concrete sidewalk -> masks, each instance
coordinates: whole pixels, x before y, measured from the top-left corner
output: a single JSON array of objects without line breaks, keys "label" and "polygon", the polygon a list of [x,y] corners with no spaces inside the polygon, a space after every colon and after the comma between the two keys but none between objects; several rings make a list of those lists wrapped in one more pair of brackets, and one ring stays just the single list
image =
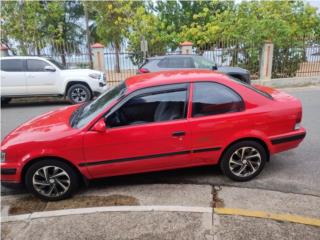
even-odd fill
[{"label": "concrete sidewalk", "polygon": [[[320,233],[320,198],[308,195],[292,194],[278,192],[244,188],[224,187],[214,187],[207,185],[191,185],[152,184],[148,185],[122,186],[88,191],[79,194],[70,200],[40,205],[35,199],[26,203],[30,196],[2,196],[2,239],[157,239],[264,239],[319,239]],[[16,216],[4,216],[17,206],[29,206],[25,209],[21,208]],[[33,201],[42,212],[35,212],[29,203]],[[130,198],[133,202],[120,201],[122,195]],[[109,201],[111,196],[119,201]],[[99,199],[98,203],[93,199]],[[67,208],[78,208],[69,210]]]}]

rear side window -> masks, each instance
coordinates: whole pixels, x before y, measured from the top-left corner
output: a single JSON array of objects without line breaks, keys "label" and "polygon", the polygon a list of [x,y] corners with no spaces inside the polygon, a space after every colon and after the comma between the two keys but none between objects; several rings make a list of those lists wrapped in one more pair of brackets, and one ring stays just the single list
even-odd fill
[{"label": "rear side window", "polygon": [[18,72],[25,71],[25,60],[21,59],[4,59],[2,60],[1,61],[1,69],[2,71],[13,72]]},{"label": "rear side window", "polygon": [[192,58],[190,57],[172,57],[168,58],[165,58],[161,60],[158,64],[159,67],[164,68],[194,68],[194,63]]},{"label": "rear side window", "polygon": [[44,61],[40,60],[32,59],[28,60],[27,61],[27,69],[28,71],[37,72],[45,71],[45,66],[46,66],[50,65]]},{"label": "rear side window", "polygon": [[213,115],[228,113],[234,112],[238,112],[244,110],[244,104],[240,96],[230,88],[218,83],[202,82],[200,83],[194,83],[193,97],[192,108],[192,117],[197,117]]}]

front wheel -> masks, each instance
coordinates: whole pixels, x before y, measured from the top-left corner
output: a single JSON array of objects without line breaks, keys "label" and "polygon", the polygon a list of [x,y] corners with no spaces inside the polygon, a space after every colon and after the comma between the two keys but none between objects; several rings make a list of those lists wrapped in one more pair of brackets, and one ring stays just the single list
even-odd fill
[{"label": "front wheel", "polygon": [[67,92],[67,96],[70,102],[74,104],[76,104],[86,102],[91,100],[92,96],[91,92],[89,88],[83,84],[74,84],[69,88]]},{"label": "front wheel", "polygon": [[65,199],[71,196],[77,190],[79,185],[79,181],[78,176],[75,170],[67,164],[63,162],[55,160],[46,159],[37,162],[30,166],[26,173],[25,178],[25,183],[28,190],[33,194],[41,199],[48,201],[55,201]]},{"label": "front wheel", "polygon": [[258,175],[262,170],[264,166],[267,159],[267,155],[266,151],[263,146],[259,143],[255,141],[243,141],[234,144],[229,147],[222,157],[220,164],[220,166],[224,174],[231,179],[237,181],[247,181],[252,179]]}]

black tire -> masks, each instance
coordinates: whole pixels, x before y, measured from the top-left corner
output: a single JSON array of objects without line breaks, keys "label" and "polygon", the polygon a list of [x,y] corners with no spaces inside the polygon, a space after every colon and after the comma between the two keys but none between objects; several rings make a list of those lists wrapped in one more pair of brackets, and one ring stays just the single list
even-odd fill
[{"label": "black tire", "polygon": [[[25,184],[29,192],[41,199],[47,201],[56,201],[68,198],[72,196],[77,190],[79,186],[79,177],[76,171],[70,166],[66,163],[56,160],[45,159],[40,161],[36,162],[29,167],[25,175]],[[48,181],[42,180],[44,179],[43,174],[35,174],[38,173],[45,173],[41,170],[46,166],[48,170],[47,175],[52,176],[58,173],[62,173],[64,174],[59,176],[60,183],[64,180],[64,184],[68,185],[67,191],[63,188],[57,183],[48,183],[52,180],[47,178]],[[37,185],[33,183],[33,179],[34,180],[47,186],[45,186]],[[57,171],[56,173],[52,171],[53,167],[55,167],[63,171]],[[52,195],[44,194],[50,192],[51,188],[53,188]],[[57,194],[60,189],[62,193]],[[65,183],[69,181],[69,185]],[[54,182],[55,180],[58,178],[54,178]],[[67,175],[66,177],[65,172]],[[55,185],[55,187],[52,186]]]},{"label": "black tire", "polygon": [[91,100],[92,96],[92,94],[90,90],[86,85],[79,83],[70,86],[67,91],[67,96],[69,100],[72,104],[76,104],[86,102]]},{"label": "black tire", "polygon": [[[223,173],[228,177],[233,180],[242,182],[244,181],[248,181],[254,178],[259,175],[263,168],[265,164],[267,159],[267,155],[266,150],[260,143],[256,141],[247,140],[245,141],[237,142],[229,147],[223,155],[220,162],[220,167]],[[254,156],[256,152],[260,154],[255,157],[251,158],[241,157],[237,154],[242,153],[240,149],[244,149],[244,153],[250,156]],[[246,176],[238,176],[242,174],[240,174],[241,167],[245,168],[244,169],[244,173],[248,174],[249,170],[251,169],[252,173]],[[233,172],[237,172],[236,170],[240,171],[236,174]],[[233,159],[239,157],[239,160]],[[256,166],[255,172],[253,167]],[[260,165],[258,165],[259,161],[260,157]],[[238,164],[234,164],[235,161]],[[240,163],[241,165],[237,165]],[[247,160],[250,159],[250,161]]]},{"label": "black tire", "polygon": [[6,105],[4,104],[8,104],[11,100],[11,98],[10,98],[5,97],[1,98],[1,104]]}]

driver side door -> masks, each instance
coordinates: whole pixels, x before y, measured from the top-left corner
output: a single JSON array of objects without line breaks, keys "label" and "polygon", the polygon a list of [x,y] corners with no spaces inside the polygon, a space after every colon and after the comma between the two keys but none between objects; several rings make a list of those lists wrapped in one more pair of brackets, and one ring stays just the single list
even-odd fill
[{"label": "driver side door", "polygon": [[100,132],[88,131],[84,138],[84,150],[86,161],[85,165],[93,177],[98,177],[118,175],[175,168],[186,166],[193,165],[190,157],[191,137],[187,122],[188,90],[189,84],[176,84],[171,85],[145,89],[132,94],[116,105],[106,117],[106,122],[107,128],[105,132]]}]

